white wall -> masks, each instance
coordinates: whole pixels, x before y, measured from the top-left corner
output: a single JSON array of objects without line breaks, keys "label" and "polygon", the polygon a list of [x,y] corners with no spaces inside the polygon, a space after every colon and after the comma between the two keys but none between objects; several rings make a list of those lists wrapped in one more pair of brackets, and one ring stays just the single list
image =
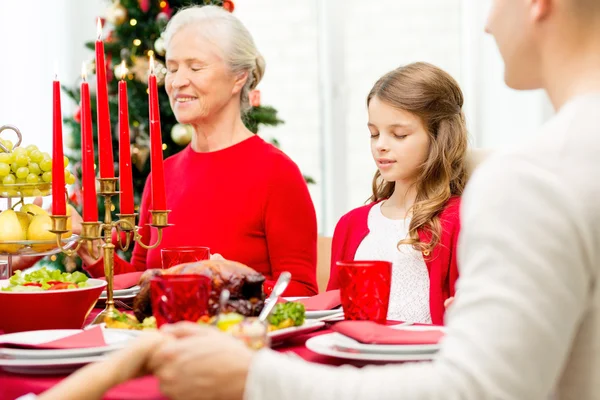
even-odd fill
[{"label": "white wall", "polygon": [[[98,0],[51,0],[16,1],[0,0],[0,96],[0,125],[11,124],[17,126],[22,132],[24,145],[35,144],[43,151],[52,152],[52,81],[56,72],[62,84],[71,85],[78,84],[81,68],[81,62],[93,56],[92,52],[84,48],[84,42],[95,39],[95,18],[105,7],[106,2]],[[71,115],[74,106],[65,94],[62,94],[62,108],[63,116]],[[13,134],[5,131],[2,136],[12,140]],[[69,135],[66,129],[63,133],[64,140],[68,140]]]},{"label": "white wall", "polygon": [[503,81],[504,68],[502,60],[492,37],[484,33],[484,29],[491,0],[461,0],[462,24],[461,40],[462,86],[466,98],[465,105],[470,132],[472,133],[472,143],[478,147],[491,148],[505,148],[518,144],[520,140],[534,133],[540,125],[550,117],[553,112],[548,98],[543,91],[519,92],[508,88]]}]

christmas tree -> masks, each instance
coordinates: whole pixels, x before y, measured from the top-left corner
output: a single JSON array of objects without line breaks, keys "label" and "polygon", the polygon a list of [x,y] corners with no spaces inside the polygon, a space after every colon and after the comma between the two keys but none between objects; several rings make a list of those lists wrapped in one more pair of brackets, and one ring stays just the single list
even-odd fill
[{"label": "christmas tree", "polygon": [[[170,18],[179,8],[194,5],[218,5],[231,12],[234,12],[234,2],[226,0],[115,0],[110,3],[105,16],[101,20],[104,30],[103,34],[105,45],[107,77],[113,141],[113,150],[115,157],[115,171],[118,167],[118,99],[117,95],[118,81],[121,77],[120,65],[123,60],[128,70],[126,78],[128,87],[132,162],[135,203],[139,204],[145,182],[150,170],[149,159],[148,106],[147,84],[149,56],[153,55],[155,59],[155,70],[159,85],[163,85],[166,72],[165,63],[165,43],[161,35]],[[172,112],[166,92],[159,89],[159,103],[161,119],[164,159],[182,150],[190,141],[192,136],[192,126],[178,124]],[[260,93],[256,90],[250,94],[251,109],[245,117],[245,123],[252,132],[257,133],[261,125],[277,125],[283,122],[277,117],[277,111],[272,107],[260,104]],[[81,177],[80,165],[81,145],[80,110],[78,107],[73,116],[65,119],[65,124],[71,130],[70,145],[72,151],[70,156],[76,177]],[[49,262],[62,269],[66,266],[71,269],[76,267],[74,259],[67,259],[63,256],[53,256]],[[66,94],[79,105],[80,99],[79,87],[62,87]],[[94,141],[97,145],[96,110],[96,102],[93,89],[91,102],[93,121]],[[78,208],[80,187],[76,182],[71,200]],[[93,59],[87,65],[88,76],[95,73],[96,65]],[[98,201],[99,215],[104,215],[103,202]],[[86,45],[89,49],[94,50],[94,42],[90,41]],[[114,207],[113,213],[119,213],[117,200]],[[95,79],[89,76],[90,87],[95,84]]]}]

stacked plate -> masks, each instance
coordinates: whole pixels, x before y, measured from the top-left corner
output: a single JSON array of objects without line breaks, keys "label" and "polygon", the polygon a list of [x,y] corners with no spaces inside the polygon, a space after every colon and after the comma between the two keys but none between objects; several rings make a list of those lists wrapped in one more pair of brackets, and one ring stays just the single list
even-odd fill
[{"label": "stacked plate", "polygon": [[[305,315],[307,319],[321,319],[343,313],[343,310],[340,306],[339,308],[331,309],[320,310],[306,311]],[[298,301],[307,297],[284,297],[284,300],[291,301]],[[332,320],[343,320],[343,316]]]},{"label": "stacked plate", "polygon": [[[344,359],[367,362],[393,362],[416,361],[430,360],[434,358],[439,349],[439,344],[415,345],[394,345],[364,344],[339,333],[331,333],[310,338],[306,343],[306,347],[312,351],[318,354]],[[444,328],[437,326],[411,326],[404,324],[399,324],[390,328],[417,331],[436,330],[444,330]]]},{"label": "stacked plate", "polygon": [[[122,348],[137,335],[123,331],[103,330],[105,346],[96,347],[58,349],[37,349],[0,347],[0,368],[10,372],[22,374],[66,374],[86,364],[103,360],[108,353]],[[81,332],[81,330],[65,329],[63,330],[49,330],[31,331],[0,335],[0,342],[8,342],[29,345],[36,345],[64,338]]]},{"label": "stacked plate", "polygon": [[[131,305],[134,299],[140,291],[140,286],[135,286],[127,289],[113,290],[113,300],[120,300],[126,304]],[[104,305],[107,298],[107,292],[103,291],[100,296],[98,300],[97,305]]]}]

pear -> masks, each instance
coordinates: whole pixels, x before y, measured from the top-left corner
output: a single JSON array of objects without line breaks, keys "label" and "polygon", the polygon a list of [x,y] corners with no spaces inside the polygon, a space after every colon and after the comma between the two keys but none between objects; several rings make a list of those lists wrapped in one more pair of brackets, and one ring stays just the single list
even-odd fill
[{"label": "pear", "polygon": [[1,244],[5,241],[20,241],[26,239],[26,232],[23,231],[21,223],[15,211],[9,209],[0,213],[0,252],[5,253],[15,253],[24,246],[20,245],[14,244]]},{"label": "pear", "polygon": [[35,204],[25,204],[27,205],[22,205],[20,211],[26,213],[33,215],[33,216],[38,215],[48,215],[48,212]]},{"label": "pear", "polygon": [[41,215],[36,215],[32,218],[27,231],[27,236],[28,240],[37,241],[49,241],[53,243],[45,244],[34,244],[30,246],[34,251],[43,252],[51,250],[57,247],[56,243],[56,235],[49,231],[52,227],[52,220],[48,214],[39,214]]},{"label": "pear", "polygon": [[17,217],[18,218],[21,225],[21,228],[23,232],[27,232],[30,221],[32,217],[32,216],[28,214],[21,211],[18,211],[14,213],[16,213]]}]

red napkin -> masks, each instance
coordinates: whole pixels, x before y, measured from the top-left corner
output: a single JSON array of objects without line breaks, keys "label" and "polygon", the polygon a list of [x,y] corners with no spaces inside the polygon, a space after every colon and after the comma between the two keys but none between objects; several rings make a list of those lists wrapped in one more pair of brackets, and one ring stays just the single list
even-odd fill
[{"label": "red napkin", "polygon": [[424,345],[437,344],[444,334],[440,329],[427,330],[411,330],[393,329],[387,326],[378,324],[371,321],[343,321],[336,324],[331,328],[335,331],[365,344],[386,344],[409,345]]},{"label": "red napkin", "polygon": [[[127,289],[137,285],[141,276],[144,271],[138,271],[116,275],[113,278],[113,290],[118,290]],[[105,280],[105,277],[99,279]]]},{"label": "red napkin", "polygon": [[0,342],[0,347],[30,349],[75,349],[82,348],[103,347],[107,345],[105,341],[101,326],[82,331],[73,335],[45,343],[35,344],[30,344],[14,342]]},{"label": "red napkin", "polygon": [[304,304],[306,311],[311,311],[330,310],[335,308],[341,306],[340,290],[333,290],[326,292],[307,298],[298,300],[298,302]]}]

